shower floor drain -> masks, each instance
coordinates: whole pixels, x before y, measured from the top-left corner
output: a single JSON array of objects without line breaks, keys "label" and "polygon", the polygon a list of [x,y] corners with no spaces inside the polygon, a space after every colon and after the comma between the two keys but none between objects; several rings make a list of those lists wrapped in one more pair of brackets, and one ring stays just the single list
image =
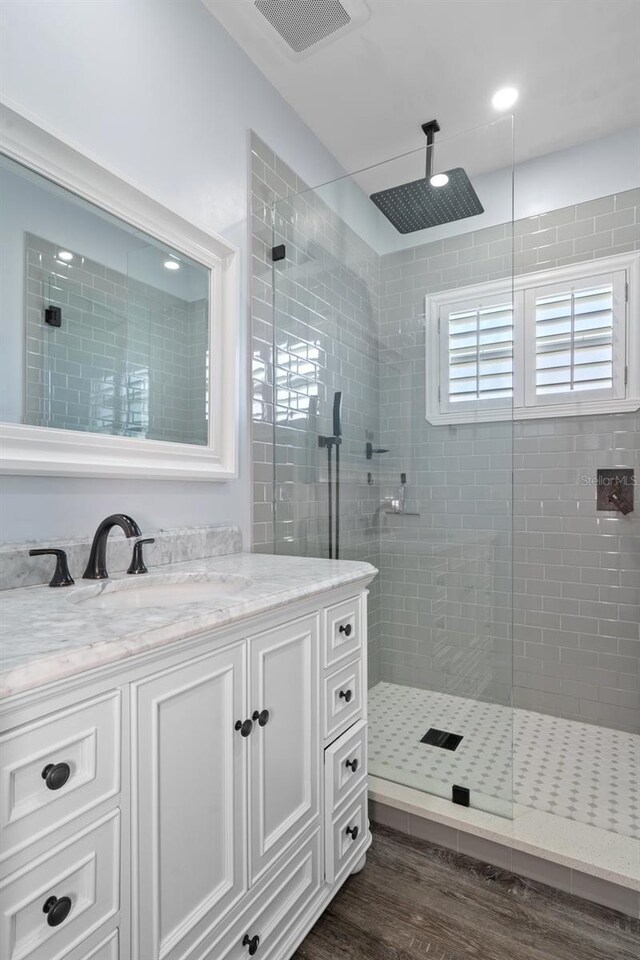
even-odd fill
[{"label": "shower floor drain", "polygon": [[439,730],[435,728],[430,728],[422,738],[420,742],[442,748],[451,751],[455,751],[463,738],[463,736],[448,732]]}]

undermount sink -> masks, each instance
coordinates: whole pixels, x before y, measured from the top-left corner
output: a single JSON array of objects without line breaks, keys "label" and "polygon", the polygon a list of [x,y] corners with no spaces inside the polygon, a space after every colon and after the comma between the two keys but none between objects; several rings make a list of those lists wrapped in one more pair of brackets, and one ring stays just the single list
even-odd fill
[{"label": "undermount sink", "polygon": [[68,599],[75,604],[86,604],[94,609],[110,609],[117,610],[175,606],[196,603],[209,603],[232,596],[252,585],[251,579],[235,575],[195,574],[186,577],[150,576],[143,579],[110,581],[88,587],[80,586],[69,595]]}]

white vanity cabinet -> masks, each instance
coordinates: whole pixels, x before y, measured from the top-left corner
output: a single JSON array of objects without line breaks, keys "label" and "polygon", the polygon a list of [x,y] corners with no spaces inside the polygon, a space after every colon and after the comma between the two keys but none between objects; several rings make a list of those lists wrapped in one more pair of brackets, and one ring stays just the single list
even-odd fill
[{"label": "white vanity cabinet", "polygon": [[[370,841],[366,811],[366,580],[190,639],[185,639],[60,682],[43,695],[36,690],[3,709],[0,736],[0,787],[2,802],[0,868],[0,949],[5,960],[238,960],[288,960],[346,877],[361,866]],[[55,768],[58,779],[48,785],[43,772]]]}]

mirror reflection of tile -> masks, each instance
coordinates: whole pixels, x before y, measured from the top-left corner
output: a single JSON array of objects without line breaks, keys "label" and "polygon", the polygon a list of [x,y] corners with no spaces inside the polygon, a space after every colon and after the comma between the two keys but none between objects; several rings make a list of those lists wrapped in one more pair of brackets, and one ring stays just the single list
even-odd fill
[{"label": "mirror reflection of tile", "polygon": [[[70,262],[58,259],[59,245],[26,232],[26,321],[25,422],[33,425],[203,445],[207,443],[208,328],[208,299],[187,300],[110,268],[75,251]],[[52,307],[60,308],[60,327],[46,321],[45,312]]]}]

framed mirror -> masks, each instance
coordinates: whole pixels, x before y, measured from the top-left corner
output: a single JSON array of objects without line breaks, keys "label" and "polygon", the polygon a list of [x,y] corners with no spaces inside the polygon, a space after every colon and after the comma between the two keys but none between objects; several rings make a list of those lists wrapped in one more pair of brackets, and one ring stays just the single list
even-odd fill
[{"label": "framed mirror", "polygon": [[225,240],[196,227],[7,107],[0,105],[0,288],[2,292],[2,348],[0,352],[0,436],[3,472],[14,474],[177,478],[210,480],[236,477],[238,386],[237,325],[237,250]]}]

